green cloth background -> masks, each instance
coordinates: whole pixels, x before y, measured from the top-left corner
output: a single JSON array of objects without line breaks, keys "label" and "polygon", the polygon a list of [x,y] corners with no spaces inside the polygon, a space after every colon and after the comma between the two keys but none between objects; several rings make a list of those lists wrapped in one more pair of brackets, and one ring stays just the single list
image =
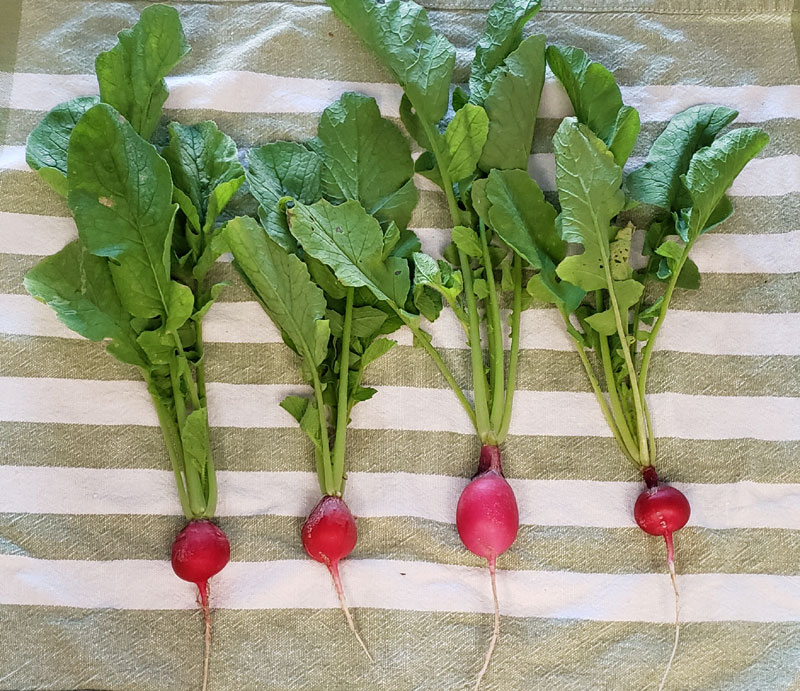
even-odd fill
[{"label": "green cloth background", "polygon": [[[371,666],[356,646],[329,591],[326,608],[293,608],[276,596],[268,607],[216,609],[210,689],[282,691],[342,689],[407,691],[467,689],[481,662],[491,629],[488,575],[480,611],[397,609],[388,591],[377,606],[354,608],[357,623],[377,661]],[[157,427],[37,420],[26,397],[32,383],[97,381],[124,383],[135,375],[87,341],[26,333],[22,276],[37,260],[38,233],[56,226],[69,210],[31,171],[0,168],[0,224],[13,223],[33,249],[19,254],[0,246],[0,412],[0,470],[41,468],[42,490],[58,496],[46,468],[108,469],[108,493],[125,484],[125,469],[166,470],[168,462]],[[546,33],[549,41],[578,45],[612,69],[621,85],[781,86],[799,84],[800,7],[787,0],[547,0],[526,31]],[[190,586],[174,582],[164,562],[164,609],[66,607],[55,589],[37,605],[0,603],[0,689],[106,689],[136,691],[197,689],[202,661],[201,615],[191,607]],[[786,576],[783,596],[765,585],[764,600],[787,599],[784,621],[690,621],[685,623],[669,689],[756,691],[800,689],[800,531],[765,527],[723,529],[694,524],[677,536],[678,574],[717,574],[720,590],[735,588],[731,574]],[[352,82],[388,82],[388,76],[321,2],[176,2],[192,51],[176,74],[210,74],[229,70]],[[503,616],[501,638],[484,686],[487,691],[639,690],[656,688],[673,643],[671,624],[554,616]],[[0,0],[0,141],[9,157],[45,112],[12,106],[13,73],[91,74],[95,55],[113,45],[116,31],[132,25],[146,2]],[[20,488],[11,483],[0,489],[0,602],[29,577],[10,560],[163,560],[182,522],[176,501],[160,514],[73,514],[20,507],[10,500]],[[662,543],[630,525],[603,528],[606,506],[575,505],[576,526],[538,525],[535,506],[500,566],[515,573],[654,574],[660,588],[639,607],[671,610]],[[651,369],[651,392],[795,399],[800,396],[800,354],[767,337],[768,347],[759,356],[659,351]],[[800,483],[800,420],[784,440],[661,438],[659,470],[666,479],[688,483]],[[465,478],[473,471],[478,446],[469,434],[360,427],[349,434],[348,468],[355,473],[407,473]],[[637,478],[608,437],[517,434],[505,446],[505,466],[511,478],[552,481],[635,482]],[[481,562],[461,548],[453,523],[416,516],[392,516],[389,505],[383,514],[359,519],[360,540],[351,560],[480,568]],[[302,499],[286,496],[287,504],[313,506],[312,454],[300,431],[288,421],[273,427],[221,426],[211,432],[220,471],[302,471]],[[705,274],[701,291],[676,295],[675,309],[743,314],[753,332],[762,328],[758,316],[800,312],[800,274],[754,272]],[[279,502],[244,515],[221,516],[220,523],[231,538],[236,573],[270,573],[271,562],[300,560],[310,573],[322,566],[306,563],[298,537],[301,514],[286,516]],[[235,385],[300,385],[296,363],[282,343],[208,343],[208,380]],[[212,118],[243,147],[314,135],[316,114],[226,112],[223,108],[168,110],[168,116],[185,123]],[[780,195],[737,196],[735,218],[713,232],[744,236],[800,233],[800,187]],[[521,357],[520,389],[535,392],[582,392],[588,389],[576,355],[570,351],[530,348]],[[483,0],[427,1],[432,21],[458,48],[457,73],[462,82],[489,3]],[[402,345],[370,368],[367,381],[373,385],[444,389],[445,385],[422,352]],[[799,177],[800,123],[780,116],[759,122],[773,138],[761,157],[783,156],[788,176]],[[424,190],[411,226],[433,233],[448,226],[442,196]],[[101,585],[116,594],[161,587],[162,580],[142,584],[136,563],[120,562],[121,580]],[[215,277],[232,281],[222,301],[252,300],[228,263],[215,267]],[[557,120],[539,120],[533,153],[549,153]],[[643,156],[664,122],[645,122],[635,156]],[[469,366],[465,350],[445,353],[466,386]],[[537,411],[520,404],[514,412],[518,420],[558,417],[561,411]],[[800,493],[787,490],[785,510],[799,529]],[[61,401],[66,418],[94,394]],[[397,412],[397,428],[422,413],[412,406]],[[783,342],[800,341],[796,313]],[[289,593],[288,585],[264,578],[263,588]],[[531,588],[528,600],[547,602],[549,593]],[[299,580],[290,601],[317,582]],[[243,392],[236,400],[250,407],[262,401]],[[505,600],[505,612],[513,615],[517,602]],[[464,569],[441,570],[457,579]]]}]

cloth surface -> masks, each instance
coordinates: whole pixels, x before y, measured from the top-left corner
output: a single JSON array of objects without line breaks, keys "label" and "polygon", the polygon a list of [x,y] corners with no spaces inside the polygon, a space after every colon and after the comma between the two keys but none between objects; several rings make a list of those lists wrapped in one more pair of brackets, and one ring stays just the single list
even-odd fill
[{"label": "cloth surface", "polygon": [[[773,139],[733,188],[736,215],[698,242],[694,257],[704,277],[700,291],[677,293],[651,369],[650,388],[662,476],[684,490],[693,504],[693,520],[676,537],[684,628],[668,690],[771,691],[800,688],[800,75],[797,47],[800,17],[787,0],[549,0],[526,31],[548,34],[548,41],[578,45],[615,72],[626,102],[640,108],[644,125],[634,156],[642,156],[669,116],[694,103],[717,102],[740,109],[740,123],[758,123]],[[165,557],[183,522],[155,415],[135,372],[60,326],[22,287],[22,276],[39,258],[60,248],[75,232],[65,204],[24,165],[24,139],[45,112],[61,100],[95,92],[93,57],[114,44],[116,32],[133,24],[145,2],[0,0],[0,604],[0,689],[182,690],[198,688],[202,662],[202,623],[192,586],[175,578]],[[401,344],[367,371],[378,396],[356,408],[349,438],[347,499],[358,518],[359,544],[341,572],[357,625],[376,660],[370,665],[346,628],[325,568],[305,558],[299,540],[299,526],[318,498],[310,445],[277,403],[287,391],[303,391],[297,364],[228,262],[214,267],[215,278],[232,282],[207,318],[206,347],[214,453],[220,481],[219,522],[231,539],[233,562],[212,583],[214,630],[210,690],[440,690],[468,688],[481,664],[492,626],[488,572],[461,546],[453,523],[456,498],[474,468],[478,449],[459,406],[430,362],[401,333]],[[673,643],[673,605],[662,540],[646,536],[633,525],[631,508],[641,483],[609,437],[580,365],[551,310],[540,308],[525,313],[519,388],[504,466],[517,492],[523,524],[515,544],[500,560],[501,637],[483,688],[498,691],[636,690],[656,688]],[[346,89],[376,95],[384,114],[397,118],[398,91],[386,73],[323,3],[230,1],[176,3],[193,50],[173,76],[167,116],[186,124],[212,118],[245,149],[277,139],[313,137],[318,113]],[[458,48],[457,73],[462,82],[489,4],[483,0],[433,0],[430,17]],[[547,85],[534,143],[533,170],[546,183],[552,166],[550,139],[562,115],[557,86]],[[444,198],[425,187],[412,224],[433,253],[447,241]],[[434,330],[463,386],[468,386],[468,356],[452,323],[443,320]]]}]

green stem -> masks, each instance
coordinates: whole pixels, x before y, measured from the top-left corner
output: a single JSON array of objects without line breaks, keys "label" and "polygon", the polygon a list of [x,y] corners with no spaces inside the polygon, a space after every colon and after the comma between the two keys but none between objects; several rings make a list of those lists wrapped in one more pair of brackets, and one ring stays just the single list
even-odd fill
[{"label": "green stem", "polygon": [[330,446],[327,421],[325,415],[325,407],[319,375],[316,369],[312,369],[313,385],[316,405],[320,430],[320,444],[323,462],[323,470],[324,484],[321,488],[324,494],[334,494],[335,490],[332,473]]},{"label": "green stem", "polygon": [[[157,414],[167,448],[175,479],[180,502],[184,515],[190,520],[199,517],[194,514],[188,498],[183,476],[184,462],[179,433],[174,419],[156,394],[151,393],[152,398]],[[148,373],[143,373],[150,389],[151,384]]]},{"label": "green stem", "polygon": [[346,446],[346,435],[348,419],[349,371],[349,363],[354,297],[354,288],[350,287],[347,290],[339,366],[339,383],[335,437],[333,451],[333,469],[332,476],[337,495],[341,495],[343,478]]},{"label": "green stem", "polygon": [[412,332],[415,338],[417,343],[421,345],[431,358],[450,386],[469,418],[471,423],[477,432],[477,425],[475,411],[438,351],[434,348],[430,342],[430,336],[419,327],[413,323],[398,310],[396,309],[398,314]]},{"label": "green stem", "polygon": [[472,272],[469,262],[469,258],[460,248],[458,252],[464,284],[464,291],[469,319],[469,340],[473,385],[473,395],[476,424],[478,435],[482,442],[488,442],[491,430],[487,389],[487,382],[485,374],[480,334],[480,320],[473,285]]},{"label": "green stem", "polygon": [[638,466],[642,466],[639,460],[633,456],[625,445],[623,441],[616,423],[609,409],[598,381],[587,355],[584,347],[574,332],[574,328],[569,321],[569,316],[562,312],[562,316],[565,322],[568,333],[572,339],[588,377],[593,391],[600,406],[602,412],[610,429],[620,448],[628,459]]},{"label": "green stem", "polygon": [[199,320],[195,322],[196,340],[196,348],[199,357],[195,367],[197,392],[201,406],[206,407],[206,384],[204,368],[204,347],[202,339],[202,322]]},{"label": "green stem", "polygon": [[[462,404],[469,413],[480,439],[486,441],[490,433],[488,405],[486,389],[486,380],[483,370],[483,360],[480,341],[480,322],[473,290],[472,276],[468,257],[459,249],[459,262],[461,267],[465,298],[467,303],[468,337],[471,353],[474,403],[471,407],[449,372],[445,375]],[[461,224],[461,214],[456,201],[446,162],[439,148],[438,135],[431,124],[419,119],[438,167],[453,226]],[[446,372],[446,367],[438,354],[434,360],[442,373]],[[432,357],[435,350],[429,343],[422,343]]]},{"label": "green stem", "polygon": [[484,222],[479,221],[479,230],[488,294],[488,298],[486,302],[487,314],[490,330],[488,347],[490,356],[490,362],[492,389],[492,398],[490,420],[491,428],[495,432],[495,436],[501,425],[504,413],[505,386],[504,367],[504,355],[503,336],[499,303]]},{"label": "green stem", "polygon": [[642,402],[642,396],[636,384],[636,372],[632,358],[628,341],[628,326],[627,313],[624,325],[621,312],[614,288],[614,283],[610,271],[608,254],[601,243],[601,250],[611,306],[614,315],[617,332],[620,340],[620,344],[628,369],[633,397],[637,427],[639,448],[639,459],[643,465],[649,465],[649,459],[647,439],[647,433]]},{"label": "green stem", "polygon": [[[192,514],[197,517],[205,515],[207,507],[207,500],[199,472],[192,463],[186,463],[184,458],[183,468],[186,485],[186,489]],[[178,426],[178,432],[182,440],[182,434],[187,419],[184,396],[180,389],[180,364],[178,356],[173,354],[170,364],[170,372],[174,402],[177,414]]]},{"label": "green stem", "polygon": [[658,317],[651,331],[645,347],[642,352],[642,356],[637,387],[640,396],[644,398],[645,389],[648,372],[654,344],[657,336],[665,318],[679,275],[685,263],[692,245],[693,241],[687,244],[681,257],[671,276],[666,288]]},{"label": "green stem", "polygon": [[[638,445],[633,436],[634,432],[629,427],[628,419],[622,407],[615,381],[607,336],[598,334],[602,364],[612,412],[616,422],[621,436],[627,449],[633,456],[637,456]],[[601,291],[596,291],[598,310],[604,308]]]},{"label": "green stem", "polygon": [[520,341],[522,302],[522,261],[520,256],[515,253],[512,267],[514,287],[513,292],[513,300],[511,318],[511,346],[505,396],[505,401],[502,418],[497,436],[497,444],[502,443],[507,436],[510,424],[516,380]]}]

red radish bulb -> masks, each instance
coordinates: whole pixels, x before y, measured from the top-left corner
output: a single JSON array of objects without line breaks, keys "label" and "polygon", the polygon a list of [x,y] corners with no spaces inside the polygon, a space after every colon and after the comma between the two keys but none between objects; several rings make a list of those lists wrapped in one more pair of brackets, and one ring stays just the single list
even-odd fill
[{"label": "red radish bulb", "polygon": [[638,497],[634,506],[634,517],[638,526],[648,534],[663,537],[666,543],[668,567],[675,598],[675,636],[672,652],[667,667],[660,684],[659,691],[663,690],[678,648],[680,629],[679,595],[674,564],[674,552],[673,533],[684,527],[690,518],[691,510],[689,502],[685,495],[674,487],[659,485],[657,471],[651,466],[647,466],[641,471],[647,487]]},{"label": "red radish bulb", "polygon": [[357,528],[355,520],[344,500],[339,496],[326,495],[319,501],[306,520],[301,531],[301,538],[304,549],[311,558],[325,565],[330,572],[339,601],[349,627],[369,659],[374,660],[357,631],[345,599],[338,567],[339,562],[350,554],[354,548],[357,540]]},{"label": "red radish bulb", "polygon": [[191,520],[174,540],[172,547],[172,569],[181,579],[194,583],[198,588],[203,612],[205,628],[205,645],[202,690],[206,691],[210,658],[211,624],[208,597],[208,580],[222,570],[230,560],[230,546],[227,536],[220,528],[208,520]]},{"label": "red radish bulb", "polygon": [[499,635],[499,607],[496,585],[496,558],[508,549],[516,538],[519,526],[518,508],[513,490],[503,475],[499,447],[485,444],[481,449],[478,471],[459,497],[456,515],[456,524],[459,535],[466,548],[474,554],[487,560],[490,573],[494,608],[494,630],[482,667],[476,680],[475,689],[478,689],[487,670]]},{"label": "red radish bulb", "polygon": [[227,536],[219,527],[207,520],[192,520],[176,537],[172,546],[172,566],[175,573],[182,579],[196,584],[199,590],[202,604],[207,607],[208,588],[207,583],[210,578],[220,572],[230,560],[230,546]]}]

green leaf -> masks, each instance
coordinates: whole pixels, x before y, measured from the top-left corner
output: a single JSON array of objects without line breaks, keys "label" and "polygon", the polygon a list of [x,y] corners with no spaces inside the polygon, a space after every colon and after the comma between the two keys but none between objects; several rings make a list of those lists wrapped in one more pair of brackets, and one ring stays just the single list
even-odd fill
[{"label": "green leaf", "polygon": [[391,223],[384,233],[382,256],[381,256],[382,260],[386,260],[393,252],[393,251],[400,241],[400,231],[395,223]]},{"label": "green leaf", "polygon": [[453,270],[447,263],[441,260],[437,261],[423,253],[417,252],[413,254],[413,259],[415,268],[414,277],[415,286],[429,286],[449,300],[453,301],[460,295],[463,288],[463,283],[461,273]]},{"label": "green leaf", "polygon": [[689,108],[674,116],[654,142],[642,167],[630,173],[626,179],[626,187],[630,195],[638,201],[668,210],[677,210],[689,206],[690,200],[680,177],[688,171],[691,158],[699,148],[710,145],[719,132],[736,118],[738,112],[724,106],[698,105]]},{"label": "green leaf", "polygon": [[496,70],[488,94],[482,104],[489,118],[488,136],[479,163],[480,169],[487,172],[494,168],[503,169],[516,168],[527,170],[540,98],[545,76],[545,35],[527,37],[506,59],[502,67]]},{"label": "green leaf", "polygon": [[421,316],[431,322],[435,321],[441,312],[442,308],[442,297],[435,289],[428,285],[419,284],[415,284],[413,290],[413,299],[414,305]]},{"label": "green leaf", "polygon": [[629,261],[631,245],[634,229],[633,223],[630,223],[624,227],[619,229],[613,242],[610,243],[610,266],[612,279],[619,281],[623,281],[631,278],[633,271]]},{"label": "green leaf", "polygon": [[424,149],[431,149],[430,141],[418,116],[406,94],[404,93],[400,100],[399,112],[401,120],[404,126],[413,139]]},{"label": "green leaf", "polygon": [[338,18],[351,28],[393,74],[397,82],[402,86],[417,114],[424,122],[430,124],[437,123],[445,114],[448,108],[450,83],[455,62],[455,49],[445,37],[434,32],[429,23],[425,9],[411,0],[390,0],[380,4],[372,0],[327,0]]},{"label": "green leaf", "polygon": [[676,282],[677,287],[690,290],[696,290],[700,287],[701,277],[699,270],[696,264],[691,258],[687,257]]},{"label": "green leaf", "polygon": [[102,101],[112,106],[128,120],[136,131],[145,139],[150,139],[160,119],[163,105],[168,94],[164,78],[169,72],[190,50],[184,34],[178,14],[174,8],[157,4],[145,8],[133,28],[121,31],[118,35],[118,44],[109,51],[100,53],[96,59],[95,66]]},{"label": "green leaf", "polygon": [[459,225],[454,227],[452,231],[452,241],[456,246],[460,250],[471,257],[477,258],[482,256],[482,248],[477,233],[471,228]]},{"label": "green leaf", "polygon": [[567,92],[578,120],[589,127],[610,149],[617,164],[622,166],[629,156],[639,132],[640,124],[638,113],[632,108],[623,106],[620,90],[611,72],[601,64],[590,60],[585,52],[577,48],[552,45],[546,51],[548,64]]},{"label": "green leaf", "polygon": [[308,398],[295,395],[289,395],[280,402],[280,407],[287,411],[299,423],[301,422],[310,402]]},{"label": "green leaf", "polygon": [[769,141],[769,135],[759,128],[741,128],[730,132],[718,138],[708,147],[699,150],[692,158],[686,175],[682,178],[692,201],[688,224],[688,233],[690,241],[697,237],[705,231],[708,221],[723,198],[727,190],[747,163],[759,153]]},{"label": "green leaf", "polygon": [[98,96],[76,98],[56,106],[40,121],[28,137],[26,145],[26,163],[61,196],[67,197],[67,152],[69,139],[74,127],[84,113],[99,102]]},{"label": "green leaf", "polygon": [[224,233],[221,228],[212,235],[205,248],[192,270],[193,275],[197,280],[202,280],[220,256],[229,250]]},{"label": "green leaf", "polygon": [[322,179],[327,182],[323,195],[331,201],[358,200],[368,212],[384,223],[395,222],[399,228],[406,228],[417,200],[416,188],[410,183],[414,170],[409,144],[396,125],[389,120],[382,118],[375,99],[356,93],[346,93],[324,111],[320,119],[317,138],[310,142],[310,146],[321,158],[328,174]]},{"label": "green leaf", "polygon": [[383,262],[383,234],[377,220],[368,214],[355,199],[335,207],[325,199],[308,206],[298,203],[287,209],[291,232],[303,247],[304,251],[329,266],[344,285],[351,287],[366,287],[380,300],[393,302],[399,308],[405,304],[410,285],[407,259],[390,256]]},{"label": "green leaf", "polygon": [[220,282],[211,286],[207,299],[202,304],[198,305],[196,311],[192,314],[191,318],[196,321],[201,321],[221,293],[223,289],[229,285],[229,282]]},{"label": "green leaf", "polygon": [[312,279],[318,286],[322,288],[325,294],[336,300],[340,300],[345,299],[347,291],[346,287],[342,285],[328,266],[311,256],[306,254],[304,260]]},{"label": "green leaf", "polygon": [[313,203],[321,198],[321,176],[322,162],[319,156],[296,142],[279,141],[251,150],[248,156],[249,165],[246,176],[252,194],[265,210],[275,210],[280,199],[285,196],[290,196],[304,203]]},{"label": "green leaf", "polygon": [[556,267],[549,259],[542,267],[539,272],[532,276],[526,287],[528,294],[538,300],[556,305],[563,314],[570,314],[576,310],[585,296],[585,291],[566,281],[559,280],[556,273]]},{"label": "green leaf", "polygon": [[166,365],[171,362],[176,349],[176,345],[174,339],[171,335],[165,333],[162,329],[143,331],[136,339],[138,344],[145,353],[150,363],[154,365]]},{"label": "green leaf", "polygon": [[[386,313],[374,307],[369,306],[353,307],[351,330],[351,336],[355,338],[368,338],[376,334],[384,323],[387,317]],[[342,338],[342,328],[343,322],[342,315],[330,309],[325,313],[330,322],[330,330],[332,335],[337,338]]]},{"label": "green leaf", "polygon": [[565,118],[554,136],[557,187],[562,208],[561,217],[561,232],[565,241],[583,244],[584,253],[566,257],[557,267],[557,276],[587,291],[607,288],[610,274],[609,259],[609,235],[611,222],[624,206],[624,195],[621,189],[622,171],[605,145],[587,126],[578,123],[575,118]]},{"label": "green leaf", "polygon": [[444,141],[448,163],[447,167],[449,176],[452,181],[457,181],[472,175],[480,158],[488,134],[489,122],[486,112],[482,107],[471,104],[467,104],[458,111],[448,125],[444,134]]},{"label": "green leaf", "polygon": [[112,272],[122,303],[133,316],[147,318],[165,315],[170,282],[172,229],[177,206],[172,203],[172,185],[169,167],[152,145],[143,140],[114,109],[99,103],[88,111],[74,128],[69,144],[68,159],[69,204],[76,222],[80,239],[91,253],[112,259]]},{"label": "green leaf", "polygon": [[323,291],[311,281],[307,268],[297,256],[290,254],[270,239],[253,219],[246,217],[237,217],[227,223],[224,232],[238,269],[246,278],[266,312],[281,331],[289,339],[294,350],[315,368],[322,364],[325,354],[319,352],[319,343],[325,336],[328,325],[321,327],[317,323],[324,319],[326,303]]},{"label": "green leaf", "polygon": [[365,368],[390,350],[398,343],[393,340],[385,338],[378,338],[369,344],[361,357],[361,361],[360,365],[362,369]]},{"label": "green leaf", "polygon": [[192,291],[188,286],[173,281],[168,285],[169,289],[167,295],[167,318],[164,325],[164,330],[168,332],[176,332],[192,315],[194,311],[194,295]]},{"label": "green leaf", "polygon": [[187,417],[181,430],[181,439],[183,450],[184,460],[186,464],[194,467],[200,476],[201,481],[205,482],[209,468],[211,454],[209,440],[207,412],[207,408],[200,408],[190,413]]},{"label": "green leaf", "polygon": [[108,351],[115,357],[123,362],[143,367],[147,366],[136,343],[136,335],[130,324],[131,315],[125,310],[116,292],[107,261],[91,254],[83,248],[79,241],[75,240],[53,255],[43,259],[26,273],[23,285],[32,296],[51,307],[65,326],[92,341],[110,340]]},{"label": "green leaf", "polygon": [[481,278],[478,278],[473,281],[473,291],[475,295],[478,299],[484,299],[488,297],[489,293],[487,283],[485,279]]},{"label": "green leaf", "polygon": [[[643,285],[634,279],[613,282],[613,288],[619,309],[624,319],[628,309],[637,303],[643,293]],[[614,309],[610,308],[587,317],[586,322],[595,330],[602,335],[611,335],[617,332]],[[627,320],[623,325],[627,325]]]},{"label": "green leaf", "polygon": [[673,241],[666,241],[659,246],[655,251],[660,256],[673,260],[674,263],[680,260],[684,252],[684,247]]},{"label": "green leaf", "polygon": [[564,257],[566,246],[556,230],[556,212],[552,205],[545,200],[543,192],[527,172],[520,170],[492,170],[484,189],[489,205],[488,216],[483,219],[508,246],[521,256],[534,268],[540,269],[546,257],[558,263]]},{"label": "green leaf", "polygon": [[208,231],[229,200],[244,180],[244,171],[238,160],[236,146],[232,139],[219,130],[215,122],[208,121],[189,126],[184,126],[174,122],[168,126],[170,138],[169,145],[161,152],[170,167],[174,186],[188,198],[196,211],[199,224],[194,226],[196,231]]},{"label": "green leaf", "polygon": [[502,65],[508,56],[517,49],[522,40],[523,27],[540,9],[540,0],[500,0],[493,4],[488,13],[486,27],[479,39],[476,47],[469,80],[470,97],[473,103],[481,104],[487,95],[493,80],[495,70]]}]

